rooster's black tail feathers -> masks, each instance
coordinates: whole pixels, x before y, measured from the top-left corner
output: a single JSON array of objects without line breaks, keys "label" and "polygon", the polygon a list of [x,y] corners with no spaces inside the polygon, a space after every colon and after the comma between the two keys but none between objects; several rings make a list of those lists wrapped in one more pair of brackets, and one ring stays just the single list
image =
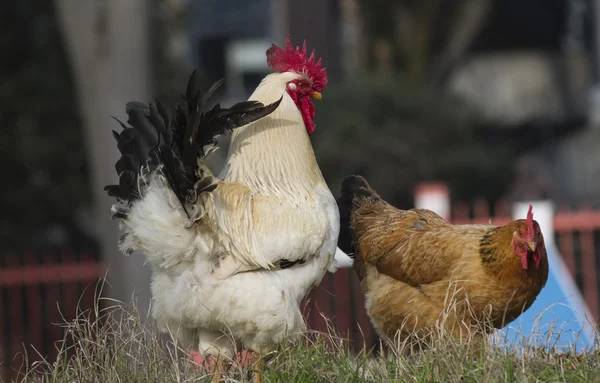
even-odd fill
[{"label": "rooster's black tail feathers", "polygon": [[120,179],[118,185],[109,185],[104,188],[109,195],[128,202],[141,198],[139,180],[148,172],[154,171],[160,167],[174,193],[185,208],[185,203],[194,203],[199,193],[211,191],[216,187],[216,180],[207,168],[199,164],[198,159],[204,159],[212,152],[219,136],[230,133],[234,129],[253,122],[270,114],[278,107],[281,100],[266,106],[259,102],[249,101],[238,103],[229,108],[223,108],[218,104],[208,111],[204,111],[205,105],[223,81],[217,82],[204,94],[196,90],[195,70],[189,80],[184,100],[184,105],[176,105],[173,117],[169,118],[166,108],[159,102],[147,105],[139,102],[129,102],[126,106],[129,126],[117,120],[122,128],[121,133],[113,131],[121,157],[114,166]]}]

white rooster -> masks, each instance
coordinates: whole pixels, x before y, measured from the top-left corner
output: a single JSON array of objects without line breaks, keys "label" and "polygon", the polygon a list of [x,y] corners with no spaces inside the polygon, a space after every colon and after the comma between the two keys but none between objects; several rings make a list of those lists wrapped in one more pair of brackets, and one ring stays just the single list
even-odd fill
[{"label": "white rooster", "polygon": [[[267,63],[276,72],[265,77],[247,102],[239,103],[228,109],[215,108],[204,113],[201,109],[210,92],[202,98],[194,90],[194,76],[190,79],[186,96],[186,105],[177,107],[171,121],[161,104],[128,103],[127,109],[129,126],[121,124],[125,131],[115,134],[122,157],[116,164],[120,182],[105,189],[119,200],[112,208],[113,217],[119,220],[124,235],[120,243],[121,250],[127,253],[142,249],[152,267],[153,316],[161,327],[175,334],[184,347],[197,348],[203,356],[218,361],[213,379],[218,381],[225,365],[220,360],[232,358],[242,346],[259,358],[259,372],[263,362],[260,357],[288,339],[293,340],[306,329],[298,304],[320,282],[327,270],[334,271],[334,258],[339,230],[339,214],[336,202],[326,184],[316,161],[309,137],[315,131],[313,98],[319,99],[327,81],[326,71],[313,55],[306,57],[306,46],[293,48],[287,37],[285,50],[273,45],[267,52]],[[216,179],[202,161],[213,150],[217,136],[234,130],[225,167]],[[254,380],[262,379],[258,372]]]}]

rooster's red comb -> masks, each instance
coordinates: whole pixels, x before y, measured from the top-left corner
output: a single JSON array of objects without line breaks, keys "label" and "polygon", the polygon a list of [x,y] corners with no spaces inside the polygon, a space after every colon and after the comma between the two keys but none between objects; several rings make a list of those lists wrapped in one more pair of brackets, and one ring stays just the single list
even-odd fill
[{"label": "rooster's red comb", "polygon": [[526,219],[527,233],[527,238],[532,240],[534,236],[533,216],[532,206],[530,203],[529,208]]},{"label": "rooster's red comb", "polygon": [[298,42],[294,50],[288,35],[285,42],[285,49],[280,48],[274,44],[266,51],[267,59],[267,63],[271,69],[281,73],[291,71],[298,73],[306,73],[312,81],[312,85],[313,89],[320,92],[324,89],[328,81],[326,69],[322,67],[321,58],[315,63],[315,54],[314,49],[311,54],[307,59],[306,52],[307,54],[306,39],[301,47]]}]

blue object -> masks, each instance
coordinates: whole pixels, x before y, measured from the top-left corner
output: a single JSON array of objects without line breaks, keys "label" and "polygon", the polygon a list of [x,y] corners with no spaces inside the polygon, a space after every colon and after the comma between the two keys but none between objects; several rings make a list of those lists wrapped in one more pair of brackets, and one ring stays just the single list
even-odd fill
[{"label": "blue object", "polygon": [[577,352],[587,350],[594,346],[596,333],[589,311],[579,291],[564,264],[557,248],[552,244],[547,244],[546,248],[549,262],[549,279],[532,306],[518,318],[506,327],[493,335],[493,342],[503,347],[514,348],[521,350],[531,347],[536,348],[540,347],[552,351],[573,351]]}]

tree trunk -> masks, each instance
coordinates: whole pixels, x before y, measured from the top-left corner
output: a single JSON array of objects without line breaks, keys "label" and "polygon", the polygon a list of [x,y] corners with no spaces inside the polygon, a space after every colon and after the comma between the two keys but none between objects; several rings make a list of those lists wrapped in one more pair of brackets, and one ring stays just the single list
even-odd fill
[{"label": "tree trunk", "polygon": [[457,5],[457,15],[455,20],[451,25],[446,39],[445,46],[434,60],[432,74],[434,82],[443,83],[464,55],[485,24],[494,4],[492,0],[464,0]]},{"label": "tree trunk", "polygon": [[117,178],[114,169],[114,164],[118,157],[118,152],[110,131],[114,129],[120,129],[110,116],[125,120],[125,103],[132,100],[150,101],[149,27],[150,5],[149,0],[103,0],[99,1],[73,0],[55,0],[55,5],[70,58],[79,102],[78,106],[84,122],[87,148],[90,158],[98,237],[102,259],[109,268],[108,277],[110,284],[108,294],[113,298],[128,303],[134,295],[143,314],[147,312],[150,300],[149,285],[149,269],[143,266],[144,258],[138,254],[127,257],[118,253],[117,244],[119,236],[117,223],[110,220],[109,212],[112,201],[103,190],[104,185],[115,183]]}]

